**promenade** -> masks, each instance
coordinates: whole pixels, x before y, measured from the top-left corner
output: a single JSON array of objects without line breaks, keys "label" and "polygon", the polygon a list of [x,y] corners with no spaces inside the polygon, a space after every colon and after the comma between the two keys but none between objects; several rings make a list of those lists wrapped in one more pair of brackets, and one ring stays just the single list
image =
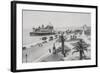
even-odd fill
[{"label": "promenade", "polygon": [[[27,50],[23,50],[22,54],[23,58],[22,56],[23,60],[22,58],[23,63],[27,63],[25,62],[29,63],[34,62],[43,62],[58,61],[62,61],[73,60],[77,60],[79,57],[79,52],[78,52],[73,55],[72,56],[72,52],[75,51],[71,48],[75,47],[71,44],[76,42],[79,40],[65,41],[64,44],[65,45],[64,49],[67,50],[69,49],[70,50],[67,54],[66,52],[66,56],[65,58],[61,52],[60,52],[56,54],[53,54],[53,47],[55,42],[55,47],[57,48],[62,45],[58,43],[57,45],[57,42],[58,38],[55,39],[51,40],[53,41],[49,41],[47,42],[42,44],[42,46],[36,45],[30,46],[32,47],[25,49]],[[90,58],[91,57],[90,53],[91,55],[91,51],[90,48],[92,47],[87,48],[89,49],[88,53],[86,52],[85,52],[88,57]],[[84,39],[86,42],[90,44],[90,40],[89,42],[85,36],[81,36],[80,38]]]},{"label": "promenade", "polygon": [[[50,55],[49,50],[50,49],[52,49],[53,45],[54,42],[55,44],[56,40],[56,39],[53,40],[46,43],[42,44],[42,46],[37,45],[31,46],[33,47],[28,48],[22,52],[23,60],[23,62],[27,62],[25,61],[30,62],[36,62],[40,61],[41,58],[47,56],[45,55]],[[27,61],[26,58],[26,53],[27,55]]]}]

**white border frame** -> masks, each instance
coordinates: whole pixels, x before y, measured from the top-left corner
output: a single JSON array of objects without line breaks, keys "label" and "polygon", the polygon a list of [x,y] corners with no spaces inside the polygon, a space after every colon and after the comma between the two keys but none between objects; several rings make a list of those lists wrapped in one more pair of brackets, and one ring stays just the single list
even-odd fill
[{"label": "white border frame", "polygon": [[[92,65],[96,65],[96,45],[94,41],[96,41],[96,36],[93,34],[96,34],[96,29],[95,31],[96,25],[96,19],[95,21],[96,17],[96,12],[95,10],[97,9],[93,8],[95,9],[91,8],[85,8],[73,7],[69,7],[65,6],[67,7],[53,6],[37,5],[20,4],[19,4],[17,4],[17,11],[16,13],[17,17],[16,15],[17,19],[16,23],[17,27],[17,45],[16,49],[17,55],[16,61],[17,63],[16,67],[17,65],[17,70],[29,69],[33,69],[46,68],[61,67],[65,67],[80,66],[85,66]],[[54,11],[63,11],[78,12],[82,12],[91,13],[91,39],[92,37],[91,42],[92,42],[91,45],[92,49],[91,50],[92,55],[91,53],[91,60],[77,61],[72,61],[56,62],[50,62],[46,63],[48,62],[44,63],[43,62],[37,63],[22,63],[22,9],[31,10],[39,10]]]}]

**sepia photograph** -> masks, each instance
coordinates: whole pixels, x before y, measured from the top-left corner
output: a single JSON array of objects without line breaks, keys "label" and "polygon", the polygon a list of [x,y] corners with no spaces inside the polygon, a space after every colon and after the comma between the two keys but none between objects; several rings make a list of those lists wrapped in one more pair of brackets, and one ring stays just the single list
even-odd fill
[{"label": "sepia photograph", "polygon": [[23,21],[23,34],[22,39],[23,37],[22,58],[22,62],[25,63],[41,62],[64,61],[84,60],[91,60],[91,15],[90,13],[78,12],[72,12],[50,11],[32,10],[24,10],[22,11]]}]

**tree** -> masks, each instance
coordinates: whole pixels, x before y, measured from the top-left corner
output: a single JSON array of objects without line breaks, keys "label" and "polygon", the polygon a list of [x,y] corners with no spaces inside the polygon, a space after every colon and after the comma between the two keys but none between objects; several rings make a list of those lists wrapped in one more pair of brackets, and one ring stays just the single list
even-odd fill
[{"label": "tree", "polygon": [[85,54],[85,50],[87,53],[88,49],[87,49],[90,45],[86,43],[83,39],[80,39],[80,40],[72,45],[76,46],[73,48],[75,50],[71,53],[74,54],[75,52],[79,52],[80,58],[79,59],[81,60],[85,58],[86,57]]},{"label": "tree", "polygon": [[64,56],[65,58],[66,56],[64,46],[64,40],[65,42],[64,37],[62,33],[61,37],[62,47],[62,53]]}]

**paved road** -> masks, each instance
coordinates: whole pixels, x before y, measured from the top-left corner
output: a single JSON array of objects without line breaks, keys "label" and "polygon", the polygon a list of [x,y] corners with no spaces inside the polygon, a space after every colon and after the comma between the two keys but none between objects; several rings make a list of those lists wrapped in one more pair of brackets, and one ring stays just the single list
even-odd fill
[{"label": "paved road", "polygon": [[40,47],[37,45],[30,48],[28,48],[25,50],[24,50],[22,54],[23,54],[22,57],[23,55],[22,59],[23,57],[23,62],[26,62],[26,56],[25,56],[27,53],[27,62],[33,62],[40,58],[44,55],[48,53],[49,55],[49,49],[52,49],[53,45],[53,44],[56,40],[56,39],[52,41],[47,42],[49,43],[44,43],[43,46]]}]

